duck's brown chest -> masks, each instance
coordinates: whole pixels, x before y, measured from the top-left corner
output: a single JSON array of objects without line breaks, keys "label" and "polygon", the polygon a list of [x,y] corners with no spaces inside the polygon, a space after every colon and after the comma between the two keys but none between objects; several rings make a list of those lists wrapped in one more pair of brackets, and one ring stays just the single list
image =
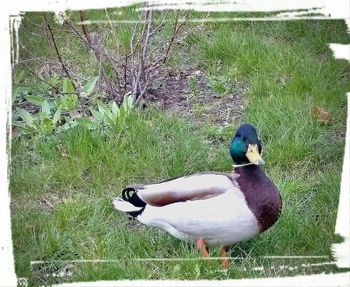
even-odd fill
[{"label": "duck's brown chest", "polygon": [[240,188],[246,199],[248,205],[254,214],[258,221],[261,232],[265,231],[277,221],[282,209],[282,202],[281,197],[276,187],[271,180],[267,177],[262,169],[257,166],[246,166],[235,169],[235,173],[240,174],[236,180]]}]

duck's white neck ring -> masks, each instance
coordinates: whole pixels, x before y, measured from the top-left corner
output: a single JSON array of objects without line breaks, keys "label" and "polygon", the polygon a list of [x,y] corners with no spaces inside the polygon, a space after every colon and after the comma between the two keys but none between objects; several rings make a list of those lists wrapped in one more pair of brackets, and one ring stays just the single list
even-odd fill
[{"label": "duck's white neck ring", "polygon": [[247,166],[250,165],[255,165],[252,163],[248,163],[244,164],[240,164],[238,165],[234,164],[233,166],[234,168]]}]

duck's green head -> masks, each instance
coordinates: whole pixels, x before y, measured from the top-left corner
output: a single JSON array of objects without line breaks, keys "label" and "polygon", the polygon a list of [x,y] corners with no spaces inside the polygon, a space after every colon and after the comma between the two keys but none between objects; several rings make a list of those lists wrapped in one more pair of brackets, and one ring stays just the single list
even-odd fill
[{"label": "duck's green head", "polygon": [[241,164],[252,163],[256,165],[260,165],[265,164],[261,156],[262,146],[257,134],[256,129],[252,125],[248,124],[242,124],[237,131],[230,145],[229,151],[231,156],[233,160],[236,164]]}]

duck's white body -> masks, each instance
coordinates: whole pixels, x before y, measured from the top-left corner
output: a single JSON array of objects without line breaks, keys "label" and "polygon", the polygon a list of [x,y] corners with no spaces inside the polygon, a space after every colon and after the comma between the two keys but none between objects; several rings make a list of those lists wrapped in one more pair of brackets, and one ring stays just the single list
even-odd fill
[{"label": "duck's white body", "polygon": [[140,187],[132,187],[142,201],[146,203],[144,207],[136,207],[126,200],[119,198],[114,199],[113,203],[115,208],[127,212],[131,212],[143,210],[135,217],[144,224],[154,226],[165,230],[175,237],[183,240],[195,242],[199,239],[203,239],[208,245],[221,245],[225,246],[233,244],[240,241],[249,239],[259,234],[259,226],[256,218],[248,206],[244,194],[241,192],[237,183],[234,179],[235,175],[208,173],[206,174],[197,174],[168,181],[157,184],[147,185]]}]

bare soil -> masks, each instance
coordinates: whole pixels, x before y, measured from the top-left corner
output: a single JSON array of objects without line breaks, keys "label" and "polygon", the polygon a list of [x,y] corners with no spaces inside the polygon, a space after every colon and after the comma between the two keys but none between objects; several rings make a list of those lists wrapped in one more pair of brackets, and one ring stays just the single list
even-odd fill
[{"label": "bare soil", "polygon": [[[161,72],[163,73],[162,79],[156,87],[148,89],[146,97],[146,101],[164,108],[167,113],[175,113],[180,116],[199,124],[208,123],[217,126],[225,126],[242,117],[245,104],[245,100],[241,95],[245,87],[236,85],[231,93],[227,95],[217,96],[207,84],[207,80],[205,74],[200,69],[189,69],[176,72],[168,69]],[[196,81],[195,92],[191,86],[190,81]]]}]

